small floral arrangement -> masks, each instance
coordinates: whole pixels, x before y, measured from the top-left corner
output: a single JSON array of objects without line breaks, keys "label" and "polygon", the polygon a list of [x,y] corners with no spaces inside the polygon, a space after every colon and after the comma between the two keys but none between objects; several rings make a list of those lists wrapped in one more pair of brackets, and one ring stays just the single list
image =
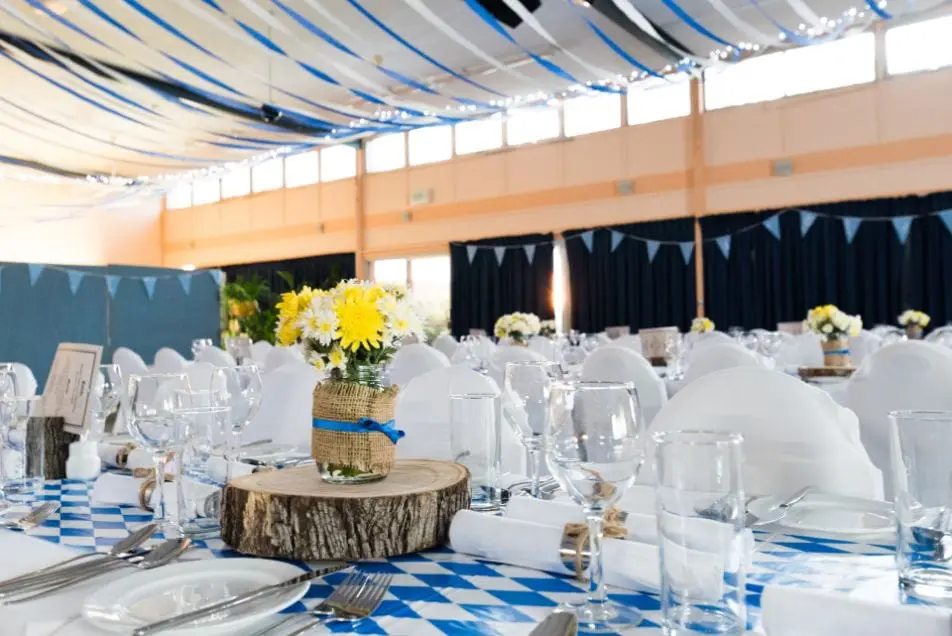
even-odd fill
[{"label": "small floral arrangement", "polygon": [[550,338],[556,336],[558,332],[557,331],[556,324],[555,320],[542,320],[540,323],[539,335]]},{"label": "small floral arrangement", "polygon": [[898,323],[904,327],[915,327],[924,328],[928,326],[931,319],[929,315],[923,312],[914,310],[905,310],[898,318]]},{"label": "small floral arrangement", "polygon": [[805,329],[817,334],[825,341],[833,341],[848,337],[858,336],[862,329],[862,320],[860,316],[852,316],[844,312],[834,305],[822,305],[809,310],[804,326]]},{"label": "small floral arrangement", "polygon": [[494,335],[499,339],[507,338],[512,341],[518,343],[526,343],[530,337],[540,333],[541,325],[540,319],[535,314],[529,313],[514,312],[514,313],[503,315],[496,322],[494,328]]},{"label": "small floral arrangement", "polygon": [[278,343],[286,346],[303,341],[310,362],[319,370],[330,369],[333,379],[357,380],[362,368],[378,366],[388,361],[396,351],[395,342],[404,337],[422,334],[421,322],[403,287],[386,286],[364,281],[347,280],[328,290],[315,290],[305,286],[298,292],[286,292],[277,306],[279,315],[276,331]]},{"label": "small floral arrangement", "polygon": [[694,333],[706,333],[714,331],[715,327],[715,323],[707,317],[697,317],[692,320],[690,331]]}]

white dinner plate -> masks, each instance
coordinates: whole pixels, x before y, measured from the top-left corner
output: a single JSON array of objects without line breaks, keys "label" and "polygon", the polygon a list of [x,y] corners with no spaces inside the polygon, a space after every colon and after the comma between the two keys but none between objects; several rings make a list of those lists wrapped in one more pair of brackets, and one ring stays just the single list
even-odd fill
[{"label": "white dinner plate", "polygon": [[[128,634],[138,627],[185,613],[305,573],[300,568],[286,563],[261,559],[234,558],[230,559],[182,562],[127,576],[106,585],[84,600],[82,615],[91,624],[112,633]],[[163,632],[166,636],[224,636],[240,633],[296,602],[307,592],[310,583],[304,582],[285,591],[176,629]]]},{"label": "white dinner plate", "polygon": [[241,458],[267,459],[271,459],[297,452],[297,447],[291,444],[273,443],[259,444],[241,451]]},{"label": "white dinner plate", "polygon": [[849,379],[844,377],[819,376],[810,378],[807,382],[808,384],[823,385],[836,385],[844,383]]},{"label": "white dinner plate", "polygon": [[[886,535],[895,533],[895,520],[892,505],[887,502],[842,496],[824,493],[809,494],[801,501],[791,506],[785,516],[772,525],[804,534],[819,533],[827,535],[855,536],[860,535]],[[779,496],[756,498],[748,504],[747,509],[754,516],[767,518],[771,512],[785,497]]]}]

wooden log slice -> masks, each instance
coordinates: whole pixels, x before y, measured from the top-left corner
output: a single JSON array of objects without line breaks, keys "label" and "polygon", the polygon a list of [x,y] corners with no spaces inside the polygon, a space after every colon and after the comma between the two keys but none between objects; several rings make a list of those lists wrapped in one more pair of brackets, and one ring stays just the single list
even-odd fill
[{"label": "wooden log slice", "polygon": [[448,461],[421,460],[397,460],[391,473],[381,481],[359,485],[334,485],[323,482],[314,465],[252,474],[232,480],[223,490],[221,518],[221,535],[224,542],[239,552],[250,555],[307,560],[355,560],[380,558],[416,552],[442,545],[447,540],[450,523],[456,512],[470,506],[469,475],[465,467]]}]

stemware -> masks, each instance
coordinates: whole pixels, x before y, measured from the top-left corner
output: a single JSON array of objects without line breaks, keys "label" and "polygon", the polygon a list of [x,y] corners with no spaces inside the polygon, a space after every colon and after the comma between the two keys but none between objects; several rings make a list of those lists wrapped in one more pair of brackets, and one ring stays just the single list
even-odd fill
[{"label": "stemware", "polygon": [[217,367],[212,376],[210,388],[211,394],[210,406],[226,406],[230,408],[230,429],[224,437],[225,444],[224,455],[226,461],[225,476],[227,482],[231,479],[233,463],[239,460],[242,433],[257,413],[261,402],[262,381],[258,365],[251,364],[232,367]]},{"label": "stemware", "polygon": [[644,425],[641,419],[636,391],[631,383],[571,382],[554,382],[549,389],[550,421],[545,446],[548,466],[562,487],[584,511],[589,530],[590,565],[589,570],[589,591],[584,603],[564,605],[562,609],[576,614],[580,631],[600,633],[618,632],[641,621],[641,615],[636,609],[620,605],[609,600],[603,578],[603,559],[602,548],[604,517],[607,510],[617,502],[634,481],[644,461]]},{"label": "stemware", "polygon": [[0,363],[0,398],[7,397],[14,397],[20,394],[16,374],[13,363],[5,363]]},{"label": "stemware", "polygon": [[535,498],[540,498],[539,486],[544,436],[546,431],[549,411],[547,401],[549,387],[553,381],[562,380],[564,376],[561,366],[554,362],[519,361],[506,364],[504,379],[505,391],[503,405],[503,413],[514,433],[526,449],[529,461],[530,495]]},{"label": "stemware", "polygon": [[43,462],[44,458],[43,436],[32,428],[41,425],[36,419],[40,411],[41,397],[35,396],[27,397],[7,396],[0,399],[0,409],[2,413],[3,459],[3,496],[9,500],[9,495],[17,495],[32,496],[44,478]]},{"label": "stemware", "polygon": [[466,335],[461,337],[459,344],[451,359],[452,364],[479,371],[484,364],[478,355],[475,346],[475,341],[473,336]]},{"label": "stemware", "polygon": [[778,354],[783,343],[783,336],[778,332],[765,331],[758,334],[759,344],[759,352],[769,361],[771,366],[774,366],[777,354]]},{"label": "stemware", "polygon": [[[100,366],[92,388],[91,412],[92,416],[92,435],[96,436],[111,433],[111,429],[107,430],[108,418],[115,413],[117,416],[122,393],[123,382],[120,367],[115,364],[104,364]],[[83,437],[87,436],[90,432],[84,432]]]},{"label": "stemware", "polygon": [[175,415],[175,410],[190,406],[185,401],[190,389],[187,374],[130,375],[128,383],[128,398],[127,402],[129,431],[144,449],[152,453],[155,470],[156,492],[157,499],[154,506],[155,521],[168,523],[174,527],[178,525],[178,509],[173,517],[167,514],[163,485],[165,480],[166,466],[170,453],[182,452],[187,436],[187,427],[181,418]]},{"label": "stemware", "polygon": [[212,340],[208,338],[200,338],[198,339],[193,339],[191,345],[191,350],[193,355],[193,359],[197,357],[198,353],[204,349],[215,345]]}]

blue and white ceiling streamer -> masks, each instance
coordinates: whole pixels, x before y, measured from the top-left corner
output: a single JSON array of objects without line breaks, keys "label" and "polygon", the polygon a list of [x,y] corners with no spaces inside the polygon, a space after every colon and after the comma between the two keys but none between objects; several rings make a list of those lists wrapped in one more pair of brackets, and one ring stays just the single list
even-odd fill
[{"label": "blue and white ceiling streamer", "polygon": [[[165,275],[147,276],[105,274],[94,271],[82,270],[58,266],[38,264],[27,264],[27,268],[30,286],[35,287],[44,275],[51,275],[64,276],[72,295],[76,295],[86,279],[93,279],[102,280],[105,288],[111,298],[115,298],[121,282],[125,281],[132,282],[139,285],[149,300],[154,298],[157,283],[161,280],[176,279],[180,284],[182,289],[186,296],[190,295],[193,279],[200,276],[210,276],[217,286],[221,286],[224,280],[224,273],[220,270],[202,270]],[[0,265],[0,293],[2,293],[2,276],[4,268],[8,265]]]}]

